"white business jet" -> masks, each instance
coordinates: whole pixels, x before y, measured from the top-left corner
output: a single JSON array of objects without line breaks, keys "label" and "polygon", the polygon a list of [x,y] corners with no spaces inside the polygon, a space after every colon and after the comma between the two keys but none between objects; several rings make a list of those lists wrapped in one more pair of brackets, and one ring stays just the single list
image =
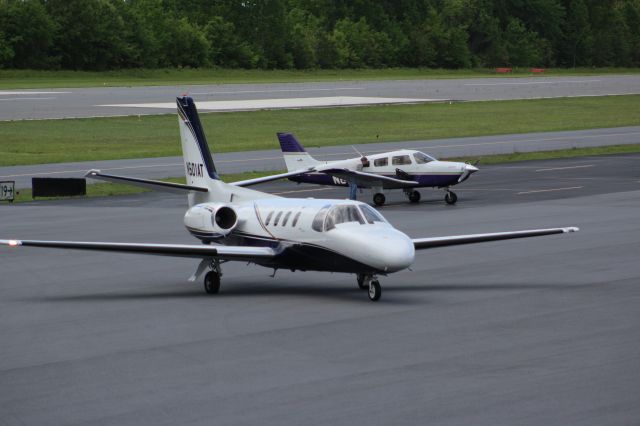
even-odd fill
[{"label": "white business jet", "polygon": [[226,184],[219,179],[193,100],[188,97],[177,98],[179,121],[187,184],[178,184],[102,174],[97,170],[88,171],[87,177],[108,181],[123,182],[144,187],[188,194],[189,208],[184,217],[184,223],[188,231],[205,244],[154,244],[132,243],[23,240],[0,240],[0,244],[16,247],[38,247],[106,251],[195,258],[201,261],[189,280],[194,281],[204,273],[204,290],[210,294],[219,293],[222,264],[229,261],[243,261],[274,269],[306,270],[352,273],[357,275],[357,284],[368,291],[368,296],[373,301],[380,299],[381,291],[378,277],[408,268],[414,262],[415,250],[454,245],[565,233],[576,231],[574,227],[529,230],[523,231],[412,239],[392,226],[376,210],[364,203],[348,200],[310,199],[289,199],[249,189],[245,186],[289,176],[301,171]]},{"label": "white business jet", "polygon": [[416,203],[420,201],[421,195],[415,188],[427,187],[445,189],[444,201],[448,204],[456,204],[458,197],[450,188],[466,180],[479,169],[472,165],[460,162],[440,161],[420,151],[406,149],[381,153],[336,161],[318,161],[311,156],[292,133],[277,133],[278,137],[288,171],[300,170],[303,166],[314,170],[288,177],[290,180],[300,183],[307,183],[336,186],[347,186],[351,189],[350,198],[355,199],[357,188],[370,188],[373,193],[373,203],[381,207],[386,201],[384,190],[402,189],[410,202]]}]

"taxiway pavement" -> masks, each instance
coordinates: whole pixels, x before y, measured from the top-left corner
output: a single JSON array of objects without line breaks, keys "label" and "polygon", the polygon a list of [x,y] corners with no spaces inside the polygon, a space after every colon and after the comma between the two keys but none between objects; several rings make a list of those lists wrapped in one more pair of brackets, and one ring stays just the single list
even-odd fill
[{"label": "taxiway pavement", "polygon": [[[437,157],[475,156],[578,148],[600,146],[634,144],[640,143],[640,127],[609,128],[562,132],[548,132],[430,140],[422,141],[387,142],[355,145],[359,152],[370,154],[406,148],[421,150]],[[0,167],[0,180],[16,181],[16,188],[31,188],[31,177],[82,177],[89,169],[99,169],[106,173],[149,179],[158,179],[184,175],[184,167],[182,157],[169,157],[80,162],[4,167]],[[257,151],[226,153],[216,153],[216,143],[211,144],[217,170],[222,173],[237,173],[249,171],[269,171],[286,169],[280,149]],[[349,146],[333,146],[320,148],[308,148],[309,153],[320,160],[335,160],[355,157],[355,151]],[[274,134],[274,147],[279,146]],[[87,183],[96,183],[97,181],[89,179]]]},{"label": "taxiway pavement", "polygon": [[[320,103],[324,105],[359,104],[357,100],[346,102],[351,98],[362,98],[361,104],[373,103],[385,103],[384,99],[401,99],[405,102],[422,102],[426,100],[493,100],[636,94],[640,93],[640,75],[508,78],[493,78],[418,80],[350,81],[312,83],[236,84],[85,88],[17,90],[0,90],[0,120],[45,119],[80,117],[135,115],[142,114],[162,114],[175,112],[174,98],[186,92],[197,101],[199,108],[207,102],[226,102],[223,104],[211,104],[212,110],[238,110],[287,107],[292,102],[301,107]],[[169,109],[156,105],[169,103]]]},{"label": "taxiway pavement", "polygon": [[[611,186],[586,184],[581,191],[539,192],[533,199],[526,196],[494,197],[491,202],[465,195],[455,207],[429,201],[415,205],[397,202],[381,210],[394,225],[414,237],[560,226],[580,226],[580,233],[419,251],[413,269],[382,278],[383,296],[379,303],[371,303],[348,274],[278,272],[272,279],[269,270],[235,263],[225,264],[221,294],[206,297],[200,285],[185,282],[196,265],[194,260],[70,251],[0,247],[0,423],[5,424],[317,424],[632,425],[640,418],[640,372],[639,307],[640,195],[637,162],[608,170]],[[185,202],[182,197],[145,194],[127,197],[0,205],[1,237],[183,243],[194,242],[181,225]],[[561,188],[576,159],[526,164],[557,169],[535,184]],[[517,167],[502,172],[518,175]]]}]

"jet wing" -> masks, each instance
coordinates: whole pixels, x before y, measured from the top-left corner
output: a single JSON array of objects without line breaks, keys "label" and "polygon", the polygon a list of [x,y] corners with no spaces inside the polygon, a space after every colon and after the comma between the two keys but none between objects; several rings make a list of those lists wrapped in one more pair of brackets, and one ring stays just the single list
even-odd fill
[{"label": "jet wing", "polygon": [[427,249],[447,246],[469,244],[502,240],[550,235],[573,232],[576,232],[580,229],[576,227],[567,227],[565,228],[557,228],[530,230],[507,232],[463,235],[429,238],[424,238],[412,239],[416,250],[421,249]]},{"label": "jet wing", "polygon": [[263,247],[228,246],[174,244],[151,244],[129,243],[97,242],[57,241],[25,240],[0,240],[0,245],[7,245],[13,247],[22,246],[101,251],[131,253],[176,257],[203,258],[217,258],[221,260],[240,261],[256,261],[276,257],[277,251],[271,248]]},{"label": "jet wing", "polygon": [[366,187],[375,186],[381,186],[385,189],[399,189],[419,185],[419,183],[415,181],[403,180],[387,176],[376,174],[339,168],[332,168],[326,169],[316,168],[316,171],[328,174],[348,181],[353,180],[357,186],[362,186]]},{"label": "jet wing", "polygon": [[85,177],[93,179],[115,183],[122,183],[154,190],[158,190],[175,193],[183,193],[191,191],[200,192],[208,192],[207,188],[198,187],[189,185],[168,182],[144,179],[105,174],[101,173],[100,170],[90,170],[85,175]]},{"label": "jet wing", "polygon": [[302,169],[294,171],[257,178],[239,181],[228,183],[231,185],[243,187],[249,186],[271,181],[290,177],[300,175],[306,173],[313,172],[315,168],[309,168],[307,169]]}]

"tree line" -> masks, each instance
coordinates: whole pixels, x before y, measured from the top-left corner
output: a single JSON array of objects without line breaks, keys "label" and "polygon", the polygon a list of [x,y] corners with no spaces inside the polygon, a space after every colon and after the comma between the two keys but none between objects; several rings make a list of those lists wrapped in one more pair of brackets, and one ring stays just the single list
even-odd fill
[{"label": "tree line", "polygon": [[233,0],[0,0],[0,67],[18,69],[110,70],[127,68],[210,67],[284,69],[399,67],[461,68],[505,66],[640,66],[640,0]]}]

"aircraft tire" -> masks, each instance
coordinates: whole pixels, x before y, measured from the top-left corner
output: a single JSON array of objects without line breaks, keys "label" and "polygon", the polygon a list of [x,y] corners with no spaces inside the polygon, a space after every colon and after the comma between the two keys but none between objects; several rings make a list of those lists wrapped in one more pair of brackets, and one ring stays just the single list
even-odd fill
[{"label": "aircraft tire", "polygon": [[457,201],[457,195],[453,192],[450,191],[446,193],[445,198],[445,202],[450,205],[454,205]]},{"label": "aircraft tire", "polygon": [[220,275],[213,271],[209,271],[205,276],[204,281],[204,286],[206,294],[218,294],[220,287]]},{"label": "aircraft tire", "polygon": [[368,294],[370,300],[373,301],[377,301],[380,299],[382,290],[378,280],[372,280],[369,285]]},{"label": "aircraft tire", "polygon": [[365,282],[365,275],[363,274],[357,274],[357,281],[358,287],[363,290],[364,290],[368,288]]},{"label": "aircraft tire", "polygon": [[374,204],[378,206],[381,206],[385,204],[386,198],[384,194],[380,193],[376,193],[375,195],[374,193],[373,200]]},{"label": "aircraft tire", "polygon": [[419,202],[421,198],[421,193],[416,190],[415,190],[411,192],[408,197],[410,202],[414,203],[418,203]]}]

